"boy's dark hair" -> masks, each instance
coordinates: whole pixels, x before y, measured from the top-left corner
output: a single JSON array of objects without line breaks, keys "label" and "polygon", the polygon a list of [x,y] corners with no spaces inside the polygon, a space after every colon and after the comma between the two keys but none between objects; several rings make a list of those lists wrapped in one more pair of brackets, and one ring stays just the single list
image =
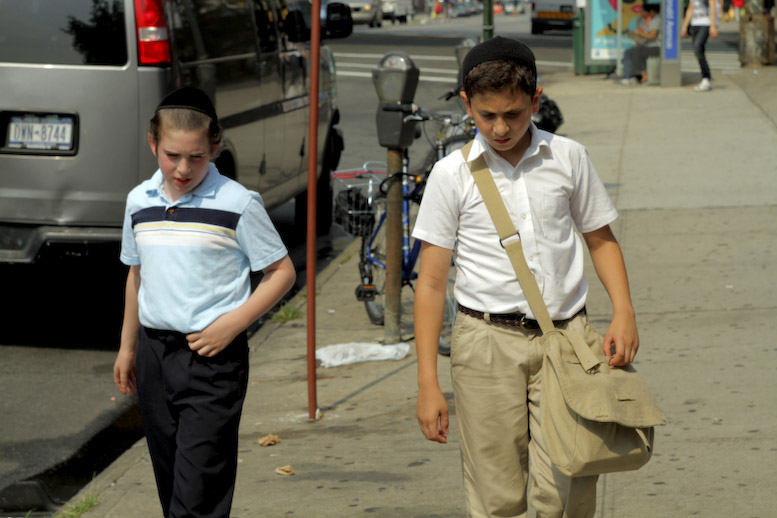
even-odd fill
[{"label": "boy's dark hair", "polygon": [[160,102],[151,121],[149,130],[154,141],[158,142],[164,127],[186,131],[201,131],[207,134],[210,143],[213,147],[221,142],[222,129],[219,124],[215,108],[206,93],[195,87],[185,86],[170,93]]},{"label": "boy's dark hair", "polygon": [[532,97],[536,90],[536,79],[527,68],[512,62],[499,60],[501,61],[488,61],[474,67],[467,75],[464,82],[464,90],[468,99],[472,99],[473,95],[480,93],[506,90],[522,92]]},{"label": "boy's dark hair", "polygon": [[536,90],[536,67],[534,55],[527,45],[515,40],[498,36],[473,47],[465,56],[462,66],[462,86],[467,97],[471,99],[474,94],[490,91],[497,91],[508,89],[525,93],[532,97]]}]

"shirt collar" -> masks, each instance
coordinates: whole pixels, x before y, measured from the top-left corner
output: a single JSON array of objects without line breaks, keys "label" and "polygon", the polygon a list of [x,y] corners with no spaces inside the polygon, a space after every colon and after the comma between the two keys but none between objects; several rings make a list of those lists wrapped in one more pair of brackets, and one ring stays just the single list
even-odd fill
[{"label": "shirt collar", "polygon": [[[546,148],[550,152],[550,140],[553,135],[539,130],[532,121],[530,125],[531,139],[529,146],[523,156],[517,167],[525,160],[529,157],[539,154],[542,148]],[[471,162],[478,158],[481,154],[486,153],[491,157],[495,158],[497,157],[501,159],[479,132],[476,136],[468,157],[466,157],[466,162]]]},{"label": "shirt collar", "polygon": [[[215,195],[217,189],[219,173],[214,163],[210,162],[208,170],[205,177],[201,183],[191,191],[177,200],[176,203],[184,202],[189,200],[191,196],[208,197]],[[163,186],[164,182],[164,176],[159,168],[151,178],[151,183],[150,187],[146,192],[148,196],[158,196],[169,203],[171,202],[168,198]]]}]

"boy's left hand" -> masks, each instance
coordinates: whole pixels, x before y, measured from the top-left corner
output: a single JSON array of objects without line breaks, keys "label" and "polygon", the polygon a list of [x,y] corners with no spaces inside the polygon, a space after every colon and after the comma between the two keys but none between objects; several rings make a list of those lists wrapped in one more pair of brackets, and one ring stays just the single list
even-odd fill
[{"label": "boy's left hand", "polygon": [[218,318],[202,331],[189,334],[186,336],[190,349],[199,355],[205,357],[214,357],[229,345],[235,338],[240,330],[235,331],[235,327],[230,322],[229,314],[225,314]]},{"label": "boy's left hand", "polygon": [[635,318],[633,316],[620,318],[616,316],[612,321],[605,336],[603,344],[603,351],[606,356],[610,357],[609,365],[612,367],[618,367],[627,365],[633,362],[637,353],[639,346],[639,340]]}]

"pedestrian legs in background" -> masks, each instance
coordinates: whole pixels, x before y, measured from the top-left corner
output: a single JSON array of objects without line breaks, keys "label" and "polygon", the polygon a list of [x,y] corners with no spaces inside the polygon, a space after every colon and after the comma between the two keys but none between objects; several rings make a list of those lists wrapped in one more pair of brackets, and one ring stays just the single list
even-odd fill
[{"label": "pedestrian legs in background", "polygon": [[637,84],[638,79],[635,73],[634,60],[635,62],[635,53],[638,46],[634,46],[629,48],[624,51],[622,62],[623,68],[623,73],[621,83],[622,84],[627,86]]},{"label": "pedestrian legs in background", "polygon": [[634,70],[638,71],[641,77],[640,80],[643,83],[647,83],[648,79],[647,66],[647,61],[649,57],[656,57],[660,55],[660,47],[648,47],[640,45],[636,47],[634,63]]},{"label": "pedestrian legs in background", "polygon": [[699,92],[708,91],[712,89],[711,83],[709,79],[705,78],[703,78],[699,84],[694,87],[694,90]]},{"label": "pedestrian legs in background", "polygon": [[711,88],[711,71],[705,55],[707,41],[709,37],[709,26],[691,26],[689,32],[693,42],[694,53],[699,63],[701,70],[702,79],[701,83],[694,88],[697,91],[709,91]]}]

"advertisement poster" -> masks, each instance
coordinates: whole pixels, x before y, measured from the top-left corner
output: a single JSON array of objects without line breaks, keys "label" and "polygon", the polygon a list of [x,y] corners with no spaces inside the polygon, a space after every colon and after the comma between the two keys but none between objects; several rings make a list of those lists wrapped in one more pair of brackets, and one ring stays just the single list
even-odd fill
[{"label": "advertisement poster", "polygon": [[[586,50],[585,61],[586,65],[616,64],[618,44],[618,0],[589,0],[585,19],[586,29]],[[635,44],[627,35],[628,31],[636,29],[638,19],[642,11],[643,0],[621,0],[621,21],[622,25],[621,52]]]}]

